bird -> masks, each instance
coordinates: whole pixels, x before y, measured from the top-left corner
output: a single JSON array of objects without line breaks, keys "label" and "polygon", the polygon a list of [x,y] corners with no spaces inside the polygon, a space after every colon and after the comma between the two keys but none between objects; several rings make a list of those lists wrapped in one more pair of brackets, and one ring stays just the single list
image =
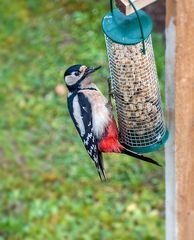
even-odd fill
[{"label": "bird", "polygon": [[81,64],[77,64],[70,67],[65,71],[64,75],[64,79],[67,89],[68,89],[67,102],[69,113],[78,132],[84,145],[87,152],[95,164],[99,176],[102,182],[107,179],[105,170],[104,165],[102,153],[112,153],[125,154],[144,161],[160,166],[160,164],[154,160],[137,153],[129,150],[124,147],[119,141],[119,133],[115,119],[113,113],[112,105],[110,101],[104,96],[98,88],[92,81],[92,76],[95,72],[101,68],[101,66],[93,67],[88,67]]}]

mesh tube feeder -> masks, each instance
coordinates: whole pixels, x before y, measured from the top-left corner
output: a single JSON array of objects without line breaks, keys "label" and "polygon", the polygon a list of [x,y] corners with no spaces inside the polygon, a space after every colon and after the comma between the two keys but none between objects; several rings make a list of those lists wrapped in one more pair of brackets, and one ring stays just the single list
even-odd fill
[{"label": "mesh tube feeder", "polygon": [[135,12],[127,17],[116,8],[113,9],[113,0],[111,0],[110,3],[111,11],[103,18],[102,25],[105,36],[106,45],[108,56],[112,88],[116,104],[120,137],[121,143],[128,149],[140,153],[144,153],[158,150],[166,141],[168,137],[168,132],[165,126],[164,118],[161,101],[160,90],[157,73],[153,49],[151,34],[153,25],[151,17],[148,14],[141,10],[137,11],[133,3],[129,1]]}]

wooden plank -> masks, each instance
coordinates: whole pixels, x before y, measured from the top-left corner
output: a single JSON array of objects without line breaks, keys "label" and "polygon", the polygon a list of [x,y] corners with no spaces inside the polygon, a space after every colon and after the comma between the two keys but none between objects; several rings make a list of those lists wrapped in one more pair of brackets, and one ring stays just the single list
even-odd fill
[{"label": "wooden plank", "polygon": [[[126,15],[130,15],[130,14],[134,13],[134,9],[133,8],[130,4],[128,0],[115,0],[116,4],[116,5],[120,10],[122,12]],[[134,4],[137,9],[137,10],[141,9],[154,2],[158,0],[131,0]]]},{"label": "wooden plank", "polygon": [[176,120],[176,130],[175,134],[176,144],[176,156],[177,162],[176,166],[177,184],[177,213],[178,235],[179,240],[194,240],[194,35],[193,37],[194,29],[194,4],[193,0],[182,1],[178,0],[176,9],[177,13],[176,21],[177,27],[177,45],[176,78],[176,112],[175,116]]},{"label": "wooden plank", "polygon": [[[168,97],[171,93],[173,96],[167,98],[167,112],[169,121],[171,139],[166,148],[166,218],[166,240],[194,240],[194,39],[193,35],[194,29],[194,4],[193,0],[181,1],[167,0],[166,34],[167,40],[167,55],[166,53],[167,65],[166,71],[167,81],[166,94]],[[169,53],[173,50],[170,48],[177,49],[173,53]],[[170,179],[170,174],[175,175]],[[173,44],[171,37],[175,39]],[[172,92],[171,86],[174,90],[174,95]]]}]

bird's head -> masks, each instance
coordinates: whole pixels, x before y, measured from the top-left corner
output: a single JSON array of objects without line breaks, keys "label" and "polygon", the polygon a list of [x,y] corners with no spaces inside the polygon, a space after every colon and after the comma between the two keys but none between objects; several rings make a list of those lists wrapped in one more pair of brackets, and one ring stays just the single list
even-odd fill
[{"label": "bird's head", "polygon": [[68,89],[70,90],[68,91],[73,91],[80,87],[81,83],[82,83],[89,80],[90,81],[88,77],[94,72],[99,69],[101,68],[101,66],[95,67],[87,67],[84,65],[78,64],[70,67],[65,71],[64,75],[64,79]]}]

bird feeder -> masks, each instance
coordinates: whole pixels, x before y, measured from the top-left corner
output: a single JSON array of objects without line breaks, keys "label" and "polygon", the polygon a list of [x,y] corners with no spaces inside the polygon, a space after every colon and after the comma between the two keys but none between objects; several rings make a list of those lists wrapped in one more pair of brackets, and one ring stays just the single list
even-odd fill
[{"label": "bird feeder", "polygon": [[157,73],[151,37],[152,27],[153,26],[151,17],[148,14],[141,10],[137,11],[131,0],[129,2],[134,10],[134,13],[128,16],[124,15],[118,8],[113,8],[113,0],[110,1],[111,10],[103,19],[102,25],[105,36],[110,72],[112,89],[116,104],[120,137],[120,142],[128,149],[136,152],[143,153],[154,151],[159,149],[166,141],[168,137],[168,132],[165,126],[164,118],[161,101],[160,90]]}]

